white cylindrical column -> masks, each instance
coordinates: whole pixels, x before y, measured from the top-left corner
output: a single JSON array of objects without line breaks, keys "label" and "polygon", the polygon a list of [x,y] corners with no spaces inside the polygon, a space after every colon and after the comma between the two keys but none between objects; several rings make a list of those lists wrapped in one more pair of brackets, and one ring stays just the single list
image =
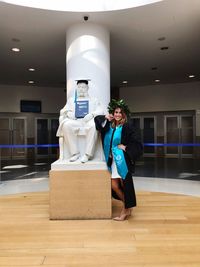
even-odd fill
[{"label": "white cylindrical column", "polygon": [[76,84],[75,80],[84,79],[90,79],[89,86],[89,92],[90,96],[97,97],[102,103],[106,108],[108,103],[110,100],[110,38],[109,31],[103,27],[99,25],[87,22],[84,22],[79,24],[73,25],[67,30],[66,41],[66,47],[67,55],[66,53],[67,75],[67,98],[68,98],[74,95],[74,89],[76,88]]}]

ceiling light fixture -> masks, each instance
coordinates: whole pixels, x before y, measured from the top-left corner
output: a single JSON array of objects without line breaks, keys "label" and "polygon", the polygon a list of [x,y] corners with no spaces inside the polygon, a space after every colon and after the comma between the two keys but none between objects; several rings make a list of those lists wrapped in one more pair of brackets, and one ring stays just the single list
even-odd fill
[{"label": "ceiling light fixture", "polygon": [[163,41],[167,38],[165,37],[161,37],[157,39],[160,41]]},{"label": "ceiling light fixture", "polygon": [[42,9],[66,11],[81,12],[87,12],[92,11],[90,12],[99,11],[111,11],[137,7],[142,6],[144,6],[148,4],[151,4],[162,1],[164,0],[139,0],[135,1],[131,0],[116,1],[100,0],[83,0],[85,1],[77,0],[70,1],[62,0],[59,1],[55,0],[48,1],[48,0],[43,1],[35,0],[36,1],[30,0],[3,0],[3,2],[20,5],[23,6],[32,7]]},{"label": "ceiling light fixture", "polygon": [[127,84],[129,82],[125,80],[121,82],[124,84]]},{"label": "ceiling light fixture", "polygon": [[163,47],[161,47],[160,50],[168,50],[170,48],[167,46]]},{"label": "ceiling light fixture", "polygon": [[20,49],[15,47],[15,48],[10,49],[14,52],[20,52]]},{"label": "ceiling light fixture", "polygon": [[32,68],[27,69],[32,72],[35,71],[35,70],[36,69]]},{"label": "ceiling light fixture", "polygon": [[12,41],[15,42],[20,42],[20,39],[16,38],[12,38]]},{"label": "ceiling light fixture", "polygon": [[187,77],[192,78],[196,77],[194,76],[196,75],[190,75]]},{"label": "ceiling light fixture", "polygon": [[158,79],[156,79],[155,82],[160,82],[160,80]]},{"label": "ceiling light fixture", "polygon": [[34,84],[34,81],[31,80],[27,82],[30,84]]}]

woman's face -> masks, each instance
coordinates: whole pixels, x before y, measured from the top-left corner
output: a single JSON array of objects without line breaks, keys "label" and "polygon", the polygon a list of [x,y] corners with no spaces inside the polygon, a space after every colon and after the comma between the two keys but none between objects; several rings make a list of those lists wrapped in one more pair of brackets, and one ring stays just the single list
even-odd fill
[{"label": "woman's face", "polygon": [[116,108],[114,112],[114,116],[113,114],[115,120],[118,121],[120,121],[122,118],[122,113],[120,108]]}]

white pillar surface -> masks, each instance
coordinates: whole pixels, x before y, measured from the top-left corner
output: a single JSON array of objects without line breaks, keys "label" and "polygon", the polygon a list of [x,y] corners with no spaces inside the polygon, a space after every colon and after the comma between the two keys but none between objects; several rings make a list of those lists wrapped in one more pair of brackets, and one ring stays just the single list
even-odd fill
[{"label": "white pillar surface", "polygon": [[110,100],[110,36],[109,31],[105,28],[99,25],[88,22],[84,22],[82,23],[73,25],[67,30],[66,41],[66,50],[67,78],[67,98],[74,96],[74,89],[76,88],[76,84],[75,80],[82,79],[89,79],[89,95],[98,98],[105,107],[105,110]]}]

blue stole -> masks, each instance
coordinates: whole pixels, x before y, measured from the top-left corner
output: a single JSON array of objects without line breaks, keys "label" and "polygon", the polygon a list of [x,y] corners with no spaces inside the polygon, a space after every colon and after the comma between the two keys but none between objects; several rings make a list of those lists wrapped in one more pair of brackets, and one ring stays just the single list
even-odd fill
[{"label": "blue stole", "polygon": [[[123,150],[118,148],[118,145],[121,144],[121,138],[122,130],[122,126],[119,126],[114,129],[110,126],[109,130],[106,133],[104,139],[104,152],[106,161],[107,163],[109,159],[109,155],[112,151],[113,160],[114,160],[116,164],[117,170],[120,176],[121,176],[124,180],[126,176],[128,172],[128,170],[127,165],[125,160]],[[111,140],[113,134],[113,138],[112,143],[111,145]],[[111,168],[108,166],[109,171],[111,172]],[[111,151],[110,150],[110,145],[111,147]]]}]

